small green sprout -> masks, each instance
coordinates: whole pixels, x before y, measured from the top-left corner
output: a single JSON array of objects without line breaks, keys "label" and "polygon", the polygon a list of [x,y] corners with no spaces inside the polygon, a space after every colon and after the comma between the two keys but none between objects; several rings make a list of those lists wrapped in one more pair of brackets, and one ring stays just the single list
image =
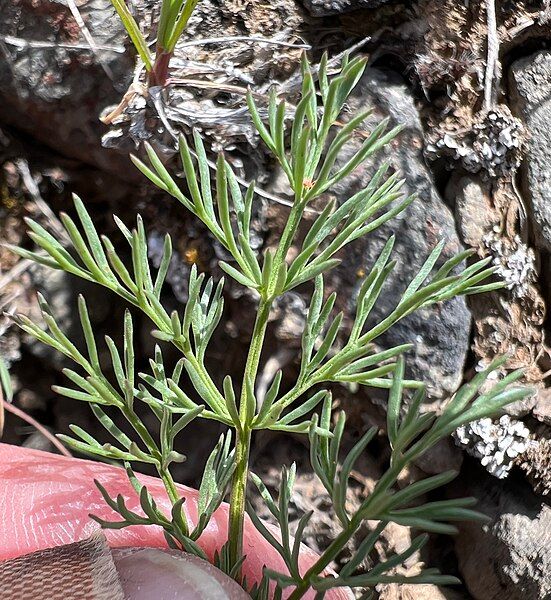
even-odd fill
[{"label": "small green sprout", "polygon": [[163,86],[167,81],[169,62],[173,55],[177,43],[184,31],[199,0],[162,0],[157,30],[155,53],[151,52],[147,41],[139,26],[124,0],[111,0],[142,62],[147,73],[149,86]]}]

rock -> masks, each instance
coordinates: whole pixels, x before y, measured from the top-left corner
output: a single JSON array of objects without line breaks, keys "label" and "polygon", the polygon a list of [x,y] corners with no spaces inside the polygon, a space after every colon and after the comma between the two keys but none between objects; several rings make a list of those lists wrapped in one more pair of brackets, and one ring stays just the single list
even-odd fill
[{"label": "rock", "polygon": [[470,127],[459,132],[447,132],[435,129],[432,133],[426,146],[425,155],[431,160],[445,158],[450,170],[459,166],[470,173],[479,173],[483,179],[487,180],[514,175],[520,164],[523,155],[526,138],[526,133],[521,120],[512,115],[510,108],[506,105],[499,105],[486,112],[482,112],[476,116],[474,121]]},{"label": "rock", "polygon": [[529,204],[529,212],[538,245],[547,251],[551,251],[551,205],[548,200],[551,194],[551,131],[548,126],[551,116],[551,51],[541,51],[529,56],[518,60],[511,66],[510,89],[513,106],[517,113],[524,121],[531,136],[528,142],[528,153],[522,169],[523,185]]},{"label": "rock", "polygon": [[[386,159],[405,181],[404,194],[416,194],[417,198],[404,212],[372,233],[350,245],[342,255],[343,265],[327,278],[331,288],[341,292],[342,309],[349,313],[354,310],[354,291],[359,288],[363,276],[371,268],[388,238],[395,233],[396,241],[393,256],[397,264],[371,314],[368,326],[382,320],[395,306],[400,296],[437,243],[443,239],[447,242],[436,268],[449,258],[462,250],[451,212],[440,197],[422,156],[423,134],[419,116],[412,96],[407,87],[398,76],[375,69],[368,69],[348,102],[350,115],[372,106],[375,111],[365,126],[370,129],[383,118],[390,116],[393,125],[398,123],[404,126],[403,133],[373,160],[361,166],[349,177],[331,190],[339,202],[343,201],[367,185],[375,169]],[[422,309],[402,320],[377,340],[377,344],[388,347],[412,341],[416,347],[408,354],[409,374],[426,382],[431,400],[439,400],[453,393],[462,381],[464,361],[468,350],[471,317],[464,298],[457,298],[450,301]],[[342,153],[339,161],[345,161],[357,146],[351,144]]]},{"label": "rock", "polygon": [[474,249],[479,249],[481,256],[492,256],[492,262],[496,269],[496,276],[502,280],[515,299],[524,298],[529,294],[531,286],[537,282],[536,256],[534,252],[518,234],[503,231],[502,221],[503,216],[496,201],[497,194],[492,189],[488,182],[483,182],[479,177],[467,177],[453,178],[446,190],[446,199],[455,206],[455,217],[459,233],[463,242]]},{"label": "rock", "polygon": [[518,481],[513,484],[496,482],[471,469],[468,475],[457,483],[457,493],[475,496],[480,502],[475,508],[489,517],[490,521],[487,525],[471,522],[462,524],[456,540],[456,547],[461,575],[468,589],[476,600],[548,600],[551,596],[551,507],[541,502],[527,486]]},{"label": "rock", "polygon": [[455,207],[455,219],[462,242],[468,246],[476,248],[482,244],[482,240],[491,232],[494,226],[499,224],[500,215],[492,205],[490,186],[473,177],[465,176],[458,179],[453,178],[446,190],[446,198],[449,204]]},{"label": "rock", "polygon": [[463,461],[463,453],[452,443],[451,439],[447,438],[440,441],[417,459],[415,461],[415,465],[421,469],[425,473],[429,475],[434,475],[439,474],[447,470],[452,470],[459,471]]},{"label": "rock", "polygon": [[303,0],[305,6],[312,15],[317,17],[322,16],[340,14],[364,8],[375,8],[390,1],[388,0]]},{"label": "rock", "polygon": [[304,297],[294,292],[289,292],[277,300],[270,316],[270,320],[274,320],[274,334],[280,342],[282,342],[287,350],[300,347],[301,339],[301,332],[304,330],[306,322],[307,307]]},{"label": "rock", "polygon": [[503,408],[503,412],[512,417],[520,418],[529,415],[535,406],[537,401],[537,397],[535,393],[532,394],[523,399],[512,403],[508,405]]},{"label": "rock", "polygon": [[92,50],[67,3],[56,0],[38,0],[31,2],[4,2],[0,33],[6,55],[0,63],[0,98],[3,104],[2,121],[32,135],[34,139],[64,155],[94,165],[111,172],[124,173],[130,170],[121,168],[123,159],[115,153],[101,148],[101,124],[97,118],[106,104],[118,101],[128,86],[132,73],[132,59],[123,53],[127,35],[109,0],[88,0],[78,4],[80,14],[98,49]]},{"label": "rock", "polygon": [[381,600],[465,600],[466,596],[457,591],[439,587],[431,584],[389,584],[381,587],[378,598]]},{"label": "rock", "polygon": [[539,389],[535,397],[535,404],[532,413],[535,418],[547,425],[551,425],[551,389]]},{"label": "rock", "polygon": [[39,431],[34,431],[25,441],[22,445],[27,448],[49,452],[55,452],[55,447],[50,440]]},{"label": "rock", "polygon": [[551,491],[551,440],[543,438],[532,444],[522,456],[522,460],[519,462],[519,466],[526,475],[527,479],[536,493],[547,497]]},{"label": "rock", "polygon": [[[216,0],[200,0],[187,25],[182,42],[178,44],[170,64],[170,73],[177,79],[190,76],[205,83],[196,85],[173,83],[162,90],[158,87],[150,88],[148,99],[138,93],[131,99],[121,115],[115,118],[109,131],[103,139],[104,145],[123,151],[132,150],[146,139],[154,144],[157,151],[167,159],[177,153],[173,137],[177,133],[189,133],[193,127],[200,131],[205,139],[207,150],[215,154],[222,150],[228,152],[227,157],[237,169],[247,168],[251,169],[251,178],[261,179],[265,173],[256,173],[265,158],[265,149],[255,150],[259,139],[250,119],[242,91],[232,93],[230,88],[250,85],[260,94],[267,93],[270,87],[285,82],[287,89],[293,89],[289,79],[296,75],[304,42],[312,36],[311,20],[302,4],[296,0],[280,0],[276,2],[262,2],[258,0],[247,0],[245,9],[238,4]],[[133,5],[138,7],[139,23],[145,31],[149,31],[155,12],[155,4],[145,0],[136,0]],[[191,40],[234,37],[230,43],[185,43]],[[281,43],[269,44],[251,42],[251,38],[272,38],[274,34]],[[163,107],[162,120],[159,115],[159,106]]]},{"label": "rock", "polygon": [[[469,298],[468,304],[473,316],[475,328],[473,347],[478,369],[486,367],[497,356],[506,354],[510,357],[499,374],[503,376],[515,368],[525,369],[525,383],[539,385],[547,369],[548,355],[543,326],[546,312],[545,302],[540,289],[542,283],[540,272],[539,257],[533,248],[522,197],[513,188],[511,181],[491,184],[479,176],[460,176],[456,174],[447,186],[446,197],[450,205],[454,206],[457,226],[463,242],[477,252],[480,258],[492,258],[491,266],[495,268],[495,279],[502,281],[506,288],[490,294],[475,295]],[[509,415],[519,417],[528,414],[536,402],[532,395],[503,409]]]}]

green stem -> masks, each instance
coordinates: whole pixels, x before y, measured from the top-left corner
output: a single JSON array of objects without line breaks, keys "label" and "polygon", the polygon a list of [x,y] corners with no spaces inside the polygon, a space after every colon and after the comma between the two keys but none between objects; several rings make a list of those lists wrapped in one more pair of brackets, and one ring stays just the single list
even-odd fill
[{"label": "green stem", "polygon": [[320,573],[329,566],[332,560],[334,560],[342,550],[348,543],[354,533],[361,525],[362,519],[353,518],[348,525],[333,541],[330,545],[320,557],[303,576],[302,581],[294,590],[288,598],[288,600],[300,600],[310,589],[310,583],[312,578]]},{"label": "green stem", "polygon": [[160,469],[159,474],[163,482],[165,489],[170,500],[173,505],[180,499],[175,483],[170,473],[167,469]]},{"label": "green stem", "polygon": [[[242,556],[244,520],[248,472],[248,467],[251,439],[251,430],[247,428],[238,433],[238,438],[236,446],[236,468],[233,477],[230,504],[228,536],[230,565],[236,565]],[[237,579],[239,579],[240,574],[239,572]]]},{"label": "green stem", "polygon": [[[144,425],[134,411],[125,406],[121,408],[121,411],[131,425],[138,434],[148,449],[151,455],[159,459],[161,458],[159,450],[154,440]],[[176,504],[180,498],[176,485],[168,469],[162,468],[159,463],[157,467],[157,471],[163,483],[168,496],[172,505]],[[188,531],[184,532],[187,536]]]},{"label": "green stem", "polygon": [[[176,485],[169,470],[160,468],[158,472],[163,482],[166,491],[172,505],[174,506],[180,499],[180,495],[177,490]],[[184,512],[181,521],[184,536],[188,537],[189,533],[189,524]]]},{"label": "green stem", "polygon": [[382,477],[369,497],[352,517],[348,524],[304,575],[301,582],[289,596],[288,600],[299,600],[309,591],[312,578],[322,573],[343,549],[364,521],[371,520],[378,520],[380,515],[385,512],[385,503],[390,500],[390,496],[385,496],[391,486],[395,484],[400,473],[409,461],[402,455],[389,470]]},{"label": "green stem", "polygon": [[288,252],[301,221],[305,206],[299,198],[297,198],[292,208],[287,222],[279,243],[273,262],[272,273],[273,275],[266,291],[267,297],[272,297],[276,292],[275,288],[277,281],[279,272],[286,258]]},{"label": "green stem", "polygon": [[253,384],[256,378],[270,310],[272,302],[261,299],[253,332],[251,344],[247,360],[241,393],[239,409],[240,421],[242,425],[241,431],[237,431],[236,450],[236,467],[233,477],[230,501],[229,524],[229,549],[230,565],[236,565],[242,555],[244,517],[248,474],[248,466],[252,431],[250,425],[253,415],[249,414],[247,399],[247,381]]},{"label": "green stem", "polygon": [[228,533],[229,537],[229,565],[236,565],[243,555],[243,532],[248,475],[249,457],[252,431],[251,424],[255,414],[249,414],[247,399],[247,385],[254,387],[259,366],[261,353],[263,347],[270,310],[274,300],[278,293],[276,287],[278,276],[301,220],[304,206],[300,201],[296,201],[292,208],[274,258],[271,276],[266,289],[262,291],[244,374],[240,398],[239,413],[241,424],[241,430],[236,432],[236,468],[233,476],[230,500],[229,523]]}]

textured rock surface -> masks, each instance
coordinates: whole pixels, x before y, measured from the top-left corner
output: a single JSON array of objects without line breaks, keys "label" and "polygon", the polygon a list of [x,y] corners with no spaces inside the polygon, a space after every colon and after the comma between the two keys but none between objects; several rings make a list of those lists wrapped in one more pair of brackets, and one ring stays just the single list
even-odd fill
[{"label": "textured rock surface", "polygon": [[463,600],[467,597],[460,592],[446,588],[442,588],[431,584],[389,584],[382,587],[378,597],[381,600]]},{"label": "textured rock surface", "polygon": [[533,409],[533,416],[540,421],[547,425],[551,425],[551,389],[542,389],[544,390],[539,390],[536,396],[535,405]]},{"label": "textured rock surface", "polygon": [[312,15],[319,16],[339,14],[363,8],[374,8],[379,6],[388,2],[390,0],[303,0],[305,5]]},{"label": "textured rock surface", "polygon": [[474,248],[481,246],[485,237],[492,231],[493,227],[499,225],[499,215],[492,205],[489,187],[473,177],[465,176],[451,181],[446,190],[446,197],[449,203],[454,206],[455,214],[455,219],[460,236],[463,243]]},{"label": "textured rock surface", "polygon": [[[438,265],[462,249],[455,228],[453,216],[439,195],[422,158],[422,131],[419,117],[409,90],[399,77],[374,69],[367,71],[348,104],[351,114],[371,106],[375,110],[367,124],[367,128],[389,115],[392,122],[401,124],[405,127],[401,135],[372,161],[363,166],[333,191],[339,200],[346,199],[366,185],[376,167],[386,159],[405,181],[405,194],[416,194],[417,198],[405,211],[390,222],[350,246],[343,257],[343,266],[332,277],[332,288],[339,290],[354,290],[360,285],[363,273],[368,272],[388,238],[394,233],[397,239],[393,255],[397,264],[370,318],[372,324],[387,315],[395,306],[399,297],[437,243],[443,239],[447,242]],[[439,399],[455,391],[462,379],[463,367],[469,344],[470,314],[462,297],[451,301],[420,310],[401,321],[378,340],[385,347],[412,341],[416,346],[409,356],[409,364],[412,375],[426,382],[431,399]],[[353,300],[346,300],[350,303],[343,307],[348,313],[353,307]],[[341,159],[346,160],[346,151]]]},{"label": "textured rock surface", "polygon": [[499,485],[495,480],[489,481],[469,472],[469,480],[462,478],[460,494],[474,496],[480,501],[476,508],[491,519],[488,525],[470,523],[462,525],[456,540],[456,547],[462,578],[475,600],[544,600],[551,598],[551,507],[541,502],[526,485],[520,483]]},{"label": "textured rock surface", "polygon": [[122,159],[113,153],[101,148],[100,140],[102,127],[98,117],[105,104],[118,100],[128,85],[132,72],[132,57],[124,54],[125,34],[122,25],[116,16],[109,0],[89,0],[79,5],[80,14],[96,45],[96,50],[92,50],[67,4],[56,0],[38,0],[34,2],[3,2],[0,33],[3,37],[3,55],[0,64],[0,98],[3,104],[2,121],[33,135],[35,139],[65,155],[110,171],[121,170]]},{"label": "textured rock surface", "polygon": [[[540,385],[542,375],[548,368],[548,353],[543,324],[546,312],[545,302],[540,289],[541,283],[538,253],[534,251],[530,233],[532,229],[527,219],[522,196],[507,188],[510,184],[486,182],[479,176],[454,174],[446,188],[446,198],[449,205],[454,207],[456,224],[463,243],[477,252],[480,258],[491,257],[493,265],[496,269],[495,276],[506,285],[499,293],[483,294],[470,297],[468,303],[475,325],[475,331],[473,347],[479,368],[486,366],[497,356],[506,354],[510,357],[502,373],[518,368],[525,368],[527,382]],[[529,413],[536,401],[533,396],[504,408],[512,416],[523,416]]]},{"label": "textured rock surface", "polygon": [[[298,0],[280,0],[276,2],[261,2],[257,0],[200,0],[170,63],[171,84],[164,89],[161,98],[159,88],[150,89],[148,98],[140,94],[134,96],[103,139],[104,145],[124,152],[131,151],[143,141],[149,140],[167,157],[175,153],[174,138],[176,132],[185,133],[196,127],[206,136],[207,146],[213,153],[223,149],[231,153],[239,170],[244,164],[252,169],[251,177],[263,177],[263,173],[258,174],[258,165],[263,163],[263,152],[254,152],[253,147],[257,145],[257,136],[249,118],[242,86],[252,85],[259,94],[266,94],[270,85],[293,87],[288,78],[296,73],[305,40],[315,46],[320,32],[308,25],[311,18]],[[155,3],[138,0],[132,4],[137,8],[139,22],[145,31],[150,30],[155,10]],[[219,43],[201,44],[200,39],[220,39]],[[261,43],[260,39],[274,37],[279,43]]]},{"label": "textured rock surface", "polygon": [[480,173],[484,179],[493,179],[515,173],[521,161],[523,148],[526,137],[522,121],[512,115],[508,105],[499,105],[477,117],[471,128],[456,135],[449,133],[440,134],[433,132],[430,143],[426,144],[426,154],[429,159],[446,158],[449,165],[453,167],[454,163],[461,165],[462,169],[472,173]]},{"label": "textured rock surface", "polygon": [[510,82],[511,94],[515,109],[525,123],[531,136],[528,142],[528,154],[523,166],[523,185],[530,202],[530,214],[538,245],[547,250],[551,250],[551,205],[548,200],[551,195],[551,131],[549,124],[551,117],[551,51],[541,51],[531,56],[520,59],[512,65]]},{"label": "textured rock surface", "polygon": [[519,461],[519,465],[526,475],[529,482],[536,493],[547,497],[551,491],[551,440],[547,438],[542,438],[530,446]]}]

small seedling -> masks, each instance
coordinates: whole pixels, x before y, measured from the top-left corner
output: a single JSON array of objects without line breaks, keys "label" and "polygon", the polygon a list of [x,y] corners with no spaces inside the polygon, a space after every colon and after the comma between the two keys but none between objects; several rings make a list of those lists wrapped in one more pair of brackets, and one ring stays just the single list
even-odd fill
[{"label": "small seedling", "polygon": [[157,29],[155,52],[151,53],[148,42],[124,0],[111,0],[142,62],[147,73],[147,86],[162,86],[167,82],[169,63],[172,57],[177,43],[184,31],[199,0],[162,0]]}]

